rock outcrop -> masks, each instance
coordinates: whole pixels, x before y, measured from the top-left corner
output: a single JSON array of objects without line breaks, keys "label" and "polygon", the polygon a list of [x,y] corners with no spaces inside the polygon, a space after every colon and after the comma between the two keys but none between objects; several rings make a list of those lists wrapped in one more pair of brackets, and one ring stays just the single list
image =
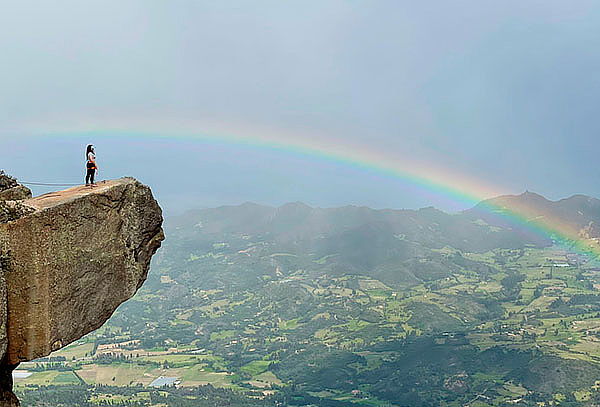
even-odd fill
[{"label": "rock outcrop", "polygon": [[10,372],[18,363],[42,357],[78,339],[101,326],[121,303],[133,296],[146,278],[151,257],[159,247],[163,239],[161,210],[148,187],[131,178],[104,182],[93,188],[82,186],[16,202],[0,202],[4,205],[20,208],[11,220],[0,224],[0,357],[3,361],[0,367],[0,406],[14,406],[15,400],[9,387]]},{"label": "rock outcrop", "polygon": [[5,201],[12,200],[10,201],[21,200],[31,198],[32,194],[29,188],[19,184],[15,178],[9,176],[0,170],[0,201]]},{"label": "rock outcrop", "polygon": [[7,190],[0,191],[0,201],[15,200],[21,200],[31,198],[31,192],[29,188],[19,185],[18,186],[6,189]]}]

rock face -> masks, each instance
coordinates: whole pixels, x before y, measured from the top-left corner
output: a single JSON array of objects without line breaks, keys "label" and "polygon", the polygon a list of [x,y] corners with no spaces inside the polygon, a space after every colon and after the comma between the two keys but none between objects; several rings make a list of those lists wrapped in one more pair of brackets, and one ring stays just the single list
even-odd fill
[{"label": "rock face", "polygon": [[0,201],[15,200],[21,200],[31,198],[32,195],[30,190],[26,187],[18,183],[14,178],[9,176],[0,170]]},{"label": "rock face", "polygon": [[21,200],[31,198],[31,192],[29,188],[19,185],[14,187],[6,189],[7,190],[0,191],[0,201],[15,200]]},{"label": "rock face", "polygon": [[[0,367],[0,398],[4,389],[3,370],[11,370],[17,363],[45,356],[100,327],[121,303],[133,296],[146,278],[151,257],[159,247],[163,238],[161,210],[148,188],[130,177],[104,182],[93,188],[83,186],[20,201],[19,205],[30,209],[19,214],[18,219],[0,224],[0,351],[0,357],[4,354],[3,363]],[[14,405],[14,401],[6,400],[4,404],[0,401],[0,406]]]}]

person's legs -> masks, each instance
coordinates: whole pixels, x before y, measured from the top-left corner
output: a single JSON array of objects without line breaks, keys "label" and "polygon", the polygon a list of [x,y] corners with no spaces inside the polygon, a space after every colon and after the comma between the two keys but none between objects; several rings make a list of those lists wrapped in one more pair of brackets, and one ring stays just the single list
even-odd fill
[{"label": "person's legs", "polygon": [[87,169],[86,178],[86,185],[93,184],[94,182],[94,178],[95,170],[93,169]]},{"label": "person's legs", "polygon": [[91,172],[91,184],[94,185],[95,183],[94,178],[95,180],[95,174],[96,170],[94,169],[92,169]]}]

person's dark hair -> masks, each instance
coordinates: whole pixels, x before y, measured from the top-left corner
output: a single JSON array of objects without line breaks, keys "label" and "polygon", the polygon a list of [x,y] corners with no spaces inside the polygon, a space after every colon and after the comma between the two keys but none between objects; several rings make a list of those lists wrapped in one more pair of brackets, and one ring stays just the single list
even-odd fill
[{"label": "person's dark hair", "polygon": [[93,152],[93,145],[91,144],[87,146],[86,152],[85,156],[87,160],[88,158],[88,154],[91,152]]}]

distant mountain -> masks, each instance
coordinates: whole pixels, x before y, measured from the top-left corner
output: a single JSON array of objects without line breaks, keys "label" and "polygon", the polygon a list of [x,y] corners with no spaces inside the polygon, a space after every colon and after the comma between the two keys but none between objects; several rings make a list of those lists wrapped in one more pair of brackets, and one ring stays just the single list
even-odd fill
[{"label": "distant mountain", "polygon": [[[506,195],[483,201],[473,208],[456,215],[448,214],[431,207],[417,210],[377,210],[365,207],[349,206],[337,208],[314,208],[299,202],[286,204],[279,207],[264,206],[252,203],[193,211],[169,220],[169,225],[183,232],[194,234],[228,234],[233,233],[265,236],[280,245],[307,249],[318,239],[320,248],[324,241],[339,246],[350,245],[353,238],[362,241],[374,233],[382,246],[398,246],[400,241],[417,243],[428,248],[454,247],[473,252],[487,251],[493,248],[519,248],[525,245],[546,246],[552,242],[546,237],[530,233],[527,229],[527,222],[537,222],[562,229],[584,237],[600,237],[600,200],[583,195],[577,195],[557,201],[551,201],[536,193],[526,192],[520,195]],[[515,213],[523,219],[515,220]]]},{"label": "distant mountain", "polygon": [[[166,228],[179,237],[179,243],[186,252],[206,250],[216,242],[227,242],[230,251],[246,253],[239,261],[244,263],[258,253],[287,253],[296,257],[274,259],[282,273],[304,268],[307,261],[314,270],[314,261],[322,258],[326,259],[315,272],[319,274],[327,273],[340,274],[354,273],[372,276],[392,285],[411,285],[452,273],[456,269],[465,266],[464,259],[449,257],[441,253],[445,247],[467,252],[485,252],[495,249],[519,249],[527,246],[542,247],[549,246],[552,242],[543,236],[521,231],[509,222],[500,222],[496,216],[479,206],[461,214],[451,215],[430,207],[417,210],[376,210],[365,207],[349,206],[337,208],[314,208],[299,202],[276,207],[265,206],[252,203],[193,211],[167,221]],[[541,213],[547,212],[551,202],[538,195],[528,193],[517,197],[501,197],[492,202],[495,208],[512,207],[523,201],[537,205]],[[471,262],[474,270],[488,270]],[[244,284],[245,280],[231,279]]]},{"label": "distant mountain", "polygon": [[576,195],[556,201],[551,201],[538,194],[527,191],[519,195],[505,195],[481,202],[475,207],[463,213],[469,219],[481,219],[491,225],[503,227],[510,227],[506,218],[498,215],[508,215],[508,219],[512,218],[513,213],[520,214],[526,222],[533,222],[548,228],[558,230],[572,239],[588,239],[600,237],[600,200],[584,195]]},{"label": "distant mountain", "polygon": [[[495,249],[521,249],[525,247],[547,247],[553,244],[551,236],[539,233],[527,223],[559,229],[572,238],[590,238],[600,236],[600,200],[582,195],[577,195],[557,201],[551,201],[538,194],[527,192],[520,195],[507,195],[484,201],[473,208],[458,214],[448,214],[431,207],[414,210],[377,210],[366,207],[350,206],[335,208],[314,208],[299,202],[272,207],[252,203],[193,211],[167,221],[167,229],[172,229],[190,245],[202,248],[217,241],[227,241],[241,251],[248,250],[248,242],[257,241],[262,243],[251,250],[268,250],[272,253],[283,252],[302,257],[308,255],[307,261],[328,257],[322,272],[355,273],[370,275],[391,284],[411,284],[447,273],[460,266],[439,252],[447,247],[466,252],[482,253]],[[287,268],[301,267],[297,260]],[[515,213],[522,217],[518,220]]]}]

